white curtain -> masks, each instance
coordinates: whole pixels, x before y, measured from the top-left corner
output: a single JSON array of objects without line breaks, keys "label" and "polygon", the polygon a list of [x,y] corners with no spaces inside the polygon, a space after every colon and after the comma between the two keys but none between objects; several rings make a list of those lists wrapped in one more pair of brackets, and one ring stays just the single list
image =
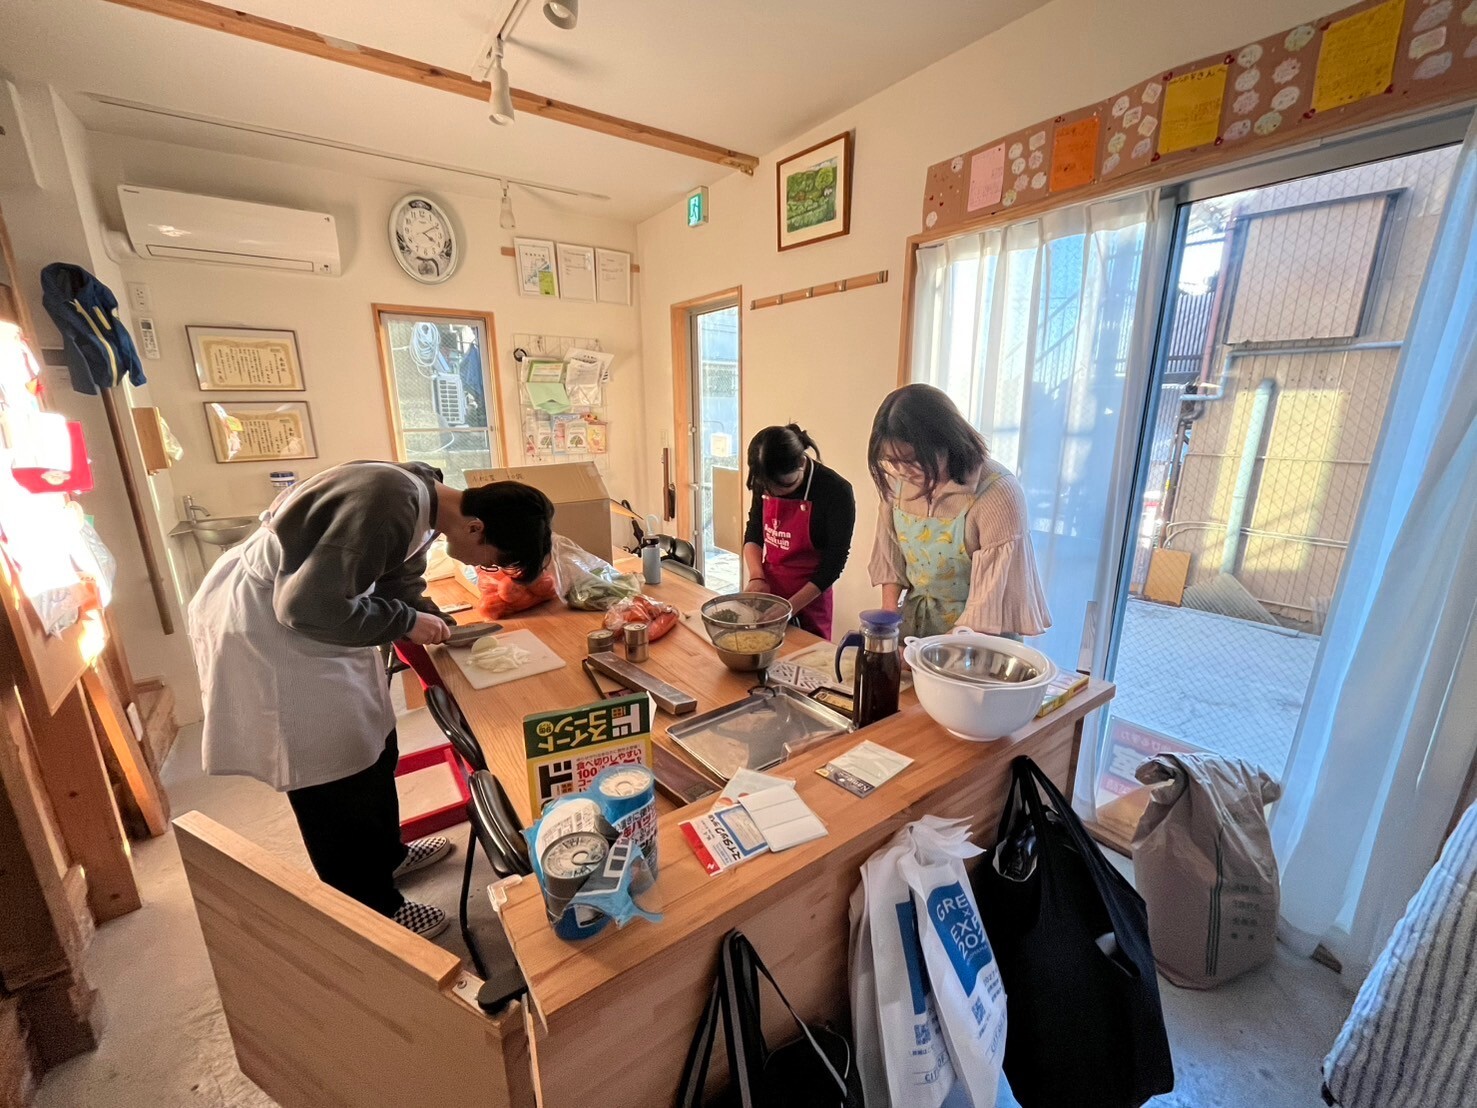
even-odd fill
[{"label": "white curtain", "polygon": [[1477,750],[1477,637],[1472,634],[1477,603],[1477,131],[1468,133],[1411,328],[1355,532],[1284,779],[1286,795],[1276,811],[1272,830],[1283,873],[1283,937],[1304,951],[1323,941],[1357,974],[1368,969],[1437,854]]},{"label": "white curtain", "polygon": [[[1154,193],[1059,210],[1036,219],[945,241],[919,250],[911,376],[944,389],[987,440],[992,454],[1017,474],[1025,491],[1033,545],[1053,617],[1052,630],[1032,643],[1064,666],[1103,671],[1125,528],[1137,515],[1131,509],[1133,469],[1149,370],[1157,279]],[[1096,782],[1097,760],[1096,728],[1088,728],[1079,764],[1079,782]],[[1077,794],[1090,812],[1094,787],[1078,787]]]}]

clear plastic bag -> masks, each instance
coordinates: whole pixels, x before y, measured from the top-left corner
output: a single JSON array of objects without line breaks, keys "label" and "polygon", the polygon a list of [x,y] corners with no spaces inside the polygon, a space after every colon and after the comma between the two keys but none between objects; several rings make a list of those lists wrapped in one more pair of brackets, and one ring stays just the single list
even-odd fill
[{"label": "clear plastic bag", "polygon": [[604,612],[620,601],[640,595],[642,578],[635,574],[622,574],[609,563],[585,550],[567,537],[556,534],[553,538],[551,565],[558,593],[571,608]]},{"label": "clear plastic bag", "polygon": [[476,567],[475,572],[480,594],[477,610],[484,618],[495,620],[532,608],[556,596],[556,585],[554,575],[547,571],[530,583],[517,582],[510,574],[500,570],[494,571]]},{"label": "clear plastic bag", "polygon": [[645,622],[649,624],[648,640],[653,642],[661,638],[674,627],[681,616],[675,607],[643,594],[631,598],[620,600],[607,610],[603,623],[605,629],[619,633],[627,623]]}]

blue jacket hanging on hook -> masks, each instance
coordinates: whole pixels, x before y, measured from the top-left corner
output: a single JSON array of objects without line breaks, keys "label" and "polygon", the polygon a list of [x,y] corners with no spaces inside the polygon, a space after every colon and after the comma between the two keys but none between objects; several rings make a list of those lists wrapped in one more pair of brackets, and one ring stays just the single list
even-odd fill
[{"label": "blue jacket hanging on hook", "polygon": [[45,308],[64,338],[73,389],[92,396],[101,388],[115,387],[126,377],[133,386],[144,386],[146,378],[134,343],[118,314],[118,303],[110,289],[82,267],[64,263],[52,263],[43,269],[40,276]]}]

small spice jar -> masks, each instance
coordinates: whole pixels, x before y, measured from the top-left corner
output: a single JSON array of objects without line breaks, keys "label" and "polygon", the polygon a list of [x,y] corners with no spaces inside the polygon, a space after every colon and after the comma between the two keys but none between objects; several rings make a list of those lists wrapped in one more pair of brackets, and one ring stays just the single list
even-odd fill
[{"label": "small spice jar", "polygon": [[649,625],[645,622],[633,622],[625,625],[623,634],[627,660],[634,663],[645,662],[649,656]]},{"label": "small spice jar", "polygon": [[615,632],[602,628],[591,632],[587,636],[587,653],[592,654],[611,651],[615,648]]}]

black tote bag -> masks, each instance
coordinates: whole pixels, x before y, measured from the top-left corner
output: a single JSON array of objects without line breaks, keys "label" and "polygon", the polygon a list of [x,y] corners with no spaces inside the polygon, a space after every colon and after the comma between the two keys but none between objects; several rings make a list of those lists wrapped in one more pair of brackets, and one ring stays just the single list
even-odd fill
[{"label": "black tote bag", "polygon": [[[728,932],[722,943],[719,969],[688,1053],[677,1102],[679,1108],[700,1108],[720,1019],[724,1022],[730,1077],[728,1087],[713,1104],[729,1108],[861,1108],[859,1080],[848,1040],[827,1027],[808,1027],[795,1012],[747,938],[736,930]],[[797,1024],[801,1037],[772,1052],[764,1041],[760,1009],[760,973],[766,978]]]},{"label": "black tote bag", "polygon": [[1173,1088],[1174,1078],[1143,899],[1101,853],[1062,794],[1031,759],[1019,756],[1012,764],[1012,788],[1001,821],[996,845],[987,852],[971,883],[1006,989],[1008,1026],[1004,1070],[1022,1108],[1133,1108]]}]

